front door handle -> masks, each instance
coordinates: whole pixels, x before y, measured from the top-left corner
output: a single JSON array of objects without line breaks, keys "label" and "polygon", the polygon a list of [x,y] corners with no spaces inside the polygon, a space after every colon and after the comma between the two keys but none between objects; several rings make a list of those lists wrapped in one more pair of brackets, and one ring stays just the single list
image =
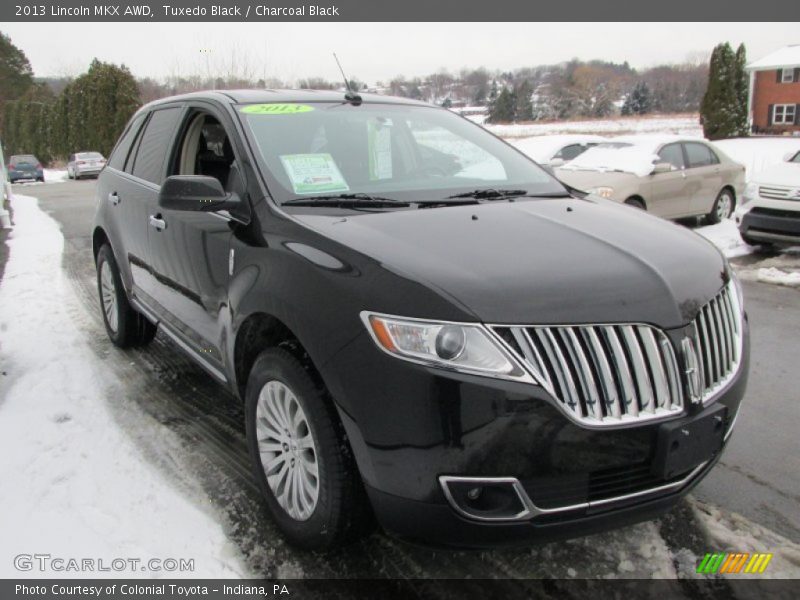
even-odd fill
[{"label": "front door handle", "polygon": [[119,196],[116,192],[112,192],[108,194],[108,200],[111,204],[115,206],[119,204],[120,200]]},{"label": "front door handle", "polygon": [[157,230],[162,232],[167,227],[166,221],[162,218],[160,214],[156,215],[149,215],[149,224]]}]

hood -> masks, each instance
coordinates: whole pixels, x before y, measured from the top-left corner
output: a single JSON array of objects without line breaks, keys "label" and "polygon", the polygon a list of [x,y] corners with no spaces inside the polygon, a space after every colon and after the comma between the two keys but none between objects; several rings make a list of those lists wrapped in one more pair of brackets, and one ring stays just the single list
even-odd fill
[{"label": "hood", "polygon": [[572,187],[579,190],[587,191],[592,188],[600,186],[606,186],[614,188],[625,186],[639,179],[636,175],[627,172],[609,171],[604,172],[593,170],[577,170],[561,168],[557,168],[555,171],[557,178]]},{"label": "hood", "polygon": [[[650,323],[666,328],[683,326],[695,316],[698,309],[718,292],[727,277],[725,261],[707,240],[684,228],[608,201],[569,199],[547,199],[377,213],[355,216],[296,215],[296,219],[331,239],[376,260],[395,274],[418,282],[472,312],[481,321],[494,324],[545,324],[631,322]],[[381,306],[364,306],[379,311]],[[407,314],[412,317],[425,317],[421,314]]]},{"label": "hood", "polygon": [[800,163],[793,163],[783,162],[756,174],[753,178],[753,182],[760,185],[774,185],[800,188]]}]

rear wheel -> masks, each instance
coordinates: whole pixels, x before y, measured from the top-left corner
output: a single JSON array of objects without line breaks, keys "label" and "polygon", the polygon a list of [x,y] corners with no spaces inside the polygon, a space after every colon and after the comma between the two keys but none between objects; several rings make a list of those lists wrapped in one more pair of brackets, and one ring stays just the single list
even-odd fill
[{"label": "rear wheel", "polygon": [[129,303],[111,247],[105,243],[98,253],[96,263],[98,288],[103,318],[108,336],[115,345],[122,348],[145,345],[152,340],[156,332],[156,326],[135,310]]},{"label": "rear wheel", "polygon": [[720,223],[723,219],[729,219],[735,207],[735,200],[732,192],[727,188],[720,191],[715,201],[711,211],[707,216],[707,221],[712,224]]},{"label": "rear wheel", "polygon": [[252,367],[246,389],[246,420],[247,440],[255,478],[276,524],[290,542],[305,549],[325,549],[350,541],[366,530],[371,521],[362,482],[337,415],[326,394],[294,356],[282,348],[272,348],[261,353]]},{"label": "rear wheel", "polygon": [[644,202],[640,198],[632,197],[625,200],[625,204],[641,210],[646,210]]}]

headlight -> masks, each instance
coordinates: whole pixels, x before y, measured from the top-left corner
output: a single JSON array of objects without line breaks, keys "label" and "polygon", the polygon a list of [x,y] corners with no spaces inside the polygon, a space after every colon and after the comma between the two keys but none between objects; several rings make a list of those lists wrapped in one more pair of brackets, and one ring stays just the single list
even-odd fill
[{"label": "headlight", "polygon": [[530,377],[518,362],[484,326],[479,324],[451,323],[402,318],[365,312],[361,316],[373,340],[380,349],[389,354],[405,360],[472,373],[533,382]]},{"label": "headlight", "polygon": [[602,197],[608,199],[613,195],[614,189],[610,187],[600,186],[602,187],[597,187],[589,189],[588,192]]},{"label": "headlight", "polygon": [[754,183],[748,183],[745,188],[743,195],[742,204],[745,204],[757,198],[758,196],[758,185]]}]

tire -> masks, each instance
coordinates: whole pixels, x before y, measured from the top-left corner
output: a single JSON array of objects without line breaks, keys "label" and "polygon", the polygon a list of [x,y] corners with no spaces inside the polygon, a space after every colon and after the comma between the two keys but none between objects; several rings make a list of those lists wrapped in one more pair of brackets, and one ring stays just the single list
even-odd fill
[{"label": "tire", "polygon": [[[249,375],[245,397],[246,430],[254,477],[276,525],[291,544],[307,550],[324,550],[352,541],[365,534],[373,520],[360,476],[337,414],[325,391],[294,356],[282,348],[272,348],[261,353],[257,358]],[[289,488],[289,482],[298,481],[298,488]],[[294,415],[287,420],[281,414]],[[271,470],[269,480],[265,469]]]},{"label": "tire", "polygon": [[715,224],[719,223],[724,219],[728,219],[732,215],[735,208],[735,198],[733,194],[729,189],[725,188],[719,192],[712,208],[711,212],[706,215],[706,219],[709,224]]},{"label": "tire", "polygon": [[38,177],[40,178],[36,178],[36,181],[44,183],[45,181],[44,177]]},{"label": "tire", "polygon": [[108,244],[104,244],[98,253],[96,262],[98,291],[101,311],[107,334],[114,345],[121,348],[143,346],[149,343],[155,335],[157,326],[153,324],[145,317],[136,311],[129,303],[112,250]]},{"label": "tire", "polygon": [[73,179],[73,177],[72,173],[70,169],[67,170],[68,179]]},{"label": "tire", "polygon": [[624,204],[642,210],[646,211],[646,207],[643,201],[638,198],[632,197],[625,200]]}]

